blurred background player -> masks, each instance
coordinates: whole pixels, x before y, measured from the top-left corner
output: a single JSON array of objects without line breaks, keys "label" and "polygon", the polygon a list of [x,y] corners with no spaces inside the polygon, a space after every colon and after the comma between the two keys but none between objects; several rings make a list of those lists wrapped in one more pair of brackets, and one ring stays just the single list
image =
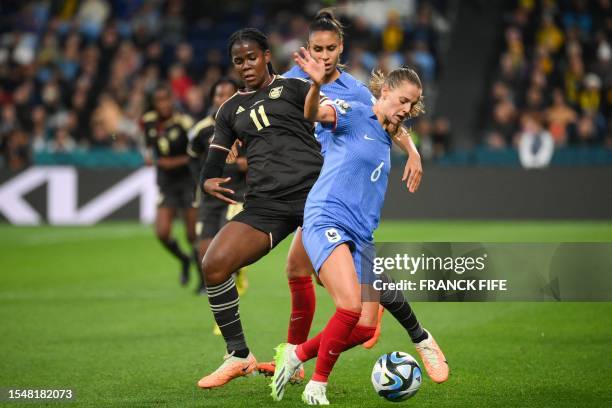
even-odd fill
[{"label": "blurred background player", "polygon": [[[229,204],[206,194],[202,195],[196,227],[196,231],[199,240],[198,245],[199,259],[202,260],[213,238],[225,223],[242,210],[242,205],[246,188],[245,177],[247,168],[246,157],[238,156],[233,163],[227,163],[224,169],[223,178],[231,178],[226,185],[235,191],[234,197],[237,202],[236,204]],[[238,90],[238,83],[230,77],[222,77],[212,86],[210,99],[213,103],[209,110],[210,114],[195,124],[189,133],[189,143],[188,152],[195,160],[195,179],[199,179],[199,170],[206,160],[210,143],[214,133],[215,116],[220,106]],[[237,271],[236,284],[239,295],[243,294],[246,290],[248,283],[246,276],[246,268]],[[205,278],[201,272],[200,281],[195,293],[206,294]],[[215,334],[222,334],[215,325]]]},{"label": "blurred background player", "polygon": [[[196,188],[189,166],[190,157],[187,153],[188,139],[188,131],[194,125],[191,116],[174,111],[171,89],[164,85],[160,85],[154,91],[152,101],[154,110],[144,114],[142,118],[142,127],[146,147],[145,152],[145,162],[149,165],[155,165],[157,172],[157,182],[159,189],[155,227],[156,236],[162,244],[181,264],[180,283],[185,286],[189,280],[189,271],[192,260],[199,267],[197,251],[193,246],[195,242],[195,227],[197,215],[198,200],[195,196]],[[180,211],[182,215],[187,239],[192,248],[184,253],[176,240],[172,235],[172,222]]]}]

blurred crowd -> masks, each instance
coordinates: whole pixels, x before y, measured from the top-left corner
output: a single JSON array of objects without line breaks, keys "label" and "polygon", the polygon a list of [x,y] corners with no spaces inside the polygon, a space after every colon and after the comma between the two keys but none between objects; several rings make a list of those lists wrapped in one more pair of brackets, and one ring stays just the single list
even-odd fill
[{"label": "blurred crowd", "polygon": [[487,121],[484,142],[489,148],[498,149],[516,146],[519,150],[521,161],[525,167],[541,167],[547,164],[556,148],[567,146],[606,146],[612,149],[612,50],[610,40],[612,36],[612,2],[608,0],[518,0],[505,14],[502,41],[497,69],[486,106],[490,109],[486,114]]},{"label": "blurred crowd", "polygon": [[[433,87],[440,70],[437,44],[439,34],[448,31],[448,25],[440,11],[446,6],[443,0],[427,2],[418,0],[313,2],[269,1],[243,2],[227,0],[221,8],[214,1],[154,0],[55,0],[21,1],[3,0],[0,6],[0,146],[2,152],[1,166],[18,169],[30,164],[36,152],[67,153],[82,149],[104,148],[119,152],[138,149],[140,141],[139,118],[149,109],[151,93],[160,82],[169,82],[178,108],[198,119],[207,113],[211,85],[222,75],[233,75],[227,55],[226,40],[233,31],[247,25],[260,28],[269,35],[276,71],[283,72],[290,67],[291,53],[305,42],[310,17],[324,6],[334,5],[337,15],[346,26],[344,61],[351,73],[365,82],[373,69],[391,70],[405,63],[416,66],[427,87]],[[440,143],[425,133],[422,141],[426,151],[441,153]],[[450,129],[448,123],[442,119],[433,125],[426,121],[421,127],[434,126],[439,132]]]}]

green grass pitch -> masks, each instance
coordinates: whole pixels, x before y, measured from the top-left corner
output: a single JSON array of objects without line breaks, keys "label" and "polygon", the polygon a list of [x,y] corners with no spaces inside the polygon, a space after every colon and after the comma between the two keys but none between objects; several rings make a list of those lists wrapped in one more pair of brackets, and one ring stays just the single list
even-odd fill
[{"label": "green grass pitch", "polygon": [[[27,229],[0,225],[0,387],[35,388],[75,388],[77,401],[47,406],[102,407],[133,407],[302,406],[300,396],[303,386],[290,386],[282,403],[273,403],[269,396],[268,380],[261,376],[239,379],[218,390],[204,391],[197,388],[196,381],[219,365],[224,351],[222,338],[211,335],[213,321],[206,299],[178,286],[178,266],[154,239],[152,228],[134,224],[112,223],[89,228],[32,227]],[[528,406],[543,407],[612,406],[612,303],[415,303],[414,307],[422,323],[436,336],[450,363],[452,372],[449,382],[437,386],[426,377],[417,396],[397,406],[431,407],[455,407]],[[541,242],[582,241],[612,242],[612,222],[386,222],[382,224],[376,236],[379,241],[482,241]],[[248,343],[259,360],[271,359],[274,346],[285,339],[290,299],[283,270],[289,239],[248,270],[251,286],[240,306]],[[384,316],[382,340],[370,351],[358,347],[342,355],[330,379],[328,396],[334,406],[396,406],[376,396],[368,378],[377,356],[396,349],[417,355],[402,328],[388,315]],[[317,310],[312,333],[321,329],[333,310],[325,290],[317,288]],[[313,369],[312,361],[306,365],[307,376]],[[6,402],[4,406],[31,406]]]}]

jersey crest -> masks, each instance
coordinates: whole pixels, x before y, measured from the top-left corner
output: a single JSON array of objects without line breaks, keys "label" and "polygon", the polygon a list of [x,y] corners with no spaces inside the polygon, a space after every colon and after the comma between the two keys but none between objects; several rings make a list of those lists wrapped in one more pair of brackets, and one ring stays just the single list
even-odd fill
[{"label": "jersey crest", "polygon": [[278,99],[281,95],[283,88],[283,86],[278,86],[280,87],[275,87],[270,90],[269,94],[269,98],[272,99]]}]

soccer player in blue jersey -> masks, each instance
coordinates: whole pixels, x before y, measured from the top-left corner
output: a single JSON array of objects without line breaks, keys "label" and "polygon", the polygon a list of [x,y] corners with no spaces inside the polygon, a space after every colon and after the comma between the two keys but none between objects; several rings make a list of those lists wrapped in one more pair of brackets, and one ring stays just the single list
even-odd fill
[{"label": "soccer player in blue jersey", "polygon": [[[364,337],[360,329],[376,324],[378,305],[376,300],[361,302],[362,286],[367,287],[373,280],[371,265],[375,256],[373,234],[378,224],[386,190],[390,164],[390,147],[404,118],[417,116],[422,110],[422,86],[417,74],[409,68],[396,69],[385,79],[380,73],[372,79],[380,88],[380,99],[372,106],[358,102],[336,101],[335,106],[319,106],[318,99],[326,67],[322,60],[314,60],[304,48],[295,58],[297,63],[310,77],[312,85],[307,97],[304,112],[306,117],[332,124],[324,164],[318,179],[309,194],[305,208],[302,238],[304,246],[319,278],[332,297],[337,310],[322,332],[300,345],[282,344],[277,348],[276,371],[271,384],[273,399],[282,399],[285,386],[304,361],[317,357],[315,371],[302,396],[303,401],[312,405],[329,405],[326,395],[327,379],[340,353],[362,342]],[[430,333],[427,339],[436,346],[429,351],[440,353],[439,360],[444,360],[440,350]]]},{"label": "soccer player in blue jersey", "polygon": [[[311,24],[308,43],[308,51],[314,59],[323,62],[325,69],[321,90],[331,100],[357,101],[368,106],[374,105],[376,99],[364,84],[342,69],[339,63],[343,48],[344,33],[341,25],[329,10],[321,10]],[[314,290],[311,278],[314,270],[302,243],[302,230],[298,227],[289,252],[286,272],[288,277],[292,306],[287,339],[289,344],[301,344],[307,339],[314,314],[315,304]],[[422,328],[415,314],[401,291],[387,290],[381,293],[381,305],[388,309],[401,325],[405,328],[423,360],[430,377],[438,383],[447,380],[448,372],[439,372],[431,367],[444,366],[437,353],[431,352],[432,343],[426,330]],[[406,131],[402,132],[395,141],[409,156],[404,173],[404,178],[410,191],[415,192],[420,184],[422,169],[419,154]],[[380,323],[383,307],[380,307],[377,321],[371,326],[358,326],[364,340],[363,346],[370,349],[377,342],[380,332]],[[331,130],[317,124],[315,134],[322,147],[322,154],[326,154],[328,145],[333,138]],[[297,64],[282,76],[310,79],[309,75]],[[261,373],[272,375],[275,369],[275,362],[258,363],[258,368]],[[291,382],[296,382],[304,377],[301,368]]]}]

